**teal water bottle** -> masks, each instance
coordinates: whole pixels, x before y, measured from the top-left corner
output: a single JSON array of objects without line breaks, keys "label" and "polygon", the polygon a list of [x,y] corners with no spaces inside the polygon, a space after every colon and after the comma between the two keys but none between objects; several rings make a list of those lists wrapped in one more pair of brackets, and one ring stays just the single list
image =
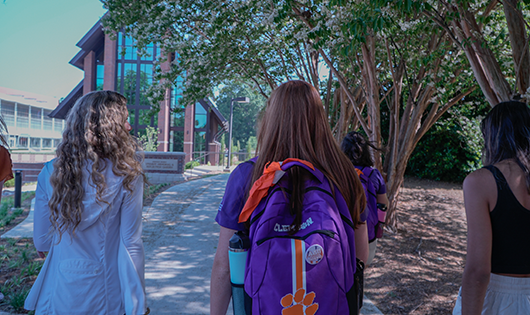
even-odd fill
[{"label": "teal water bottle", "polygon": [[242,231],[238,231],[229,239],[229,258],[230,278],[232,286],[232,295],[234,315],[250,315],[249,298],[245,293],[244,288],[244,284],[245,270],[248,253],[250,246],[250,240],[247,234]]}]

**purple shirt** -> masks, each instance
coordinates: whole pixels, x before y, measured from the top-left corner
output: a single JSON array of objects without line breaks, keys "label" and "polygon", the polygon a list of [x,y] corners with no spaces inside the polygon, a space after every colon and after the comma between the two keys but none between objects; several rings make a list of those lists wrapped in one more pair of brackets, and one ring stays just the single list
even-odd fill
[{"label": "purple shirt", "polygon": [[[250,189],[250,184],[252,173],[256,158],[254,158],[246,162],[238,165],[231,174],[226,185],[226,189],[215,219],[217,223],[221,226],[229,229],[241,231],[246,229],[243,223],[238,223],[240,214],[248,197],[247,193]],[[377,193],[385,193],[386,189],[383,178],[377,169],[374,169],[373,175],[369,177],[379,178],[382,185],[375,186]],[[365,211],[361,216],[361,221],[366,221],[367,217],[367,212]]]},{"label": "purple shirt", "polygon": [[386,185],[384,180],[381,174],[378,169],[366,166],[365,167],[355,166],[355,167],[359,169],[366,175],[367,175],[374,186],[377,195],[386,193]]},{"label": "purple shirt", "polygon": [[236,230],[245,230],[245,227],[243,223],[238,223],[239,215],[243,208],[247,198],[247,193],[250,189],[250,184],[254,163],[254,159],[238,165],[231,174],[228,180],[223,198],[219,207],[218,213],[215,219],[218,224],[226,228]]}]

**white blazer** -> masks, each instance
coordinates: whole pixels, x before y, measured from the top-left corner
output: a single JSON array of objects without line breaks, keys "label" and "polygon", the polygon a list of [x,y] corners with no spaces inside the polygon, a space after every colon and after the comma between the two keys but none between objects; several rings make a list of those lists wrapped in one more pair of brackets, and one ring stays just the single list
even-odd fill
[{"label": "white blazer", "polygon": [[53,190],[49,180],[53,170],[53,161],[47,162],[38,177],[34,214],[34,244],[38,251],[49,251],[47,258],[25,302],[25,309],[36,310],[35,314],[103,315],[144,314],[146,310],[146,302],[144,278],[144,251],[142,239],[143,179],[140,175],[133,183],[132,194],[123,187],[123,178],[113,174],[111,162],[107,160],[107,166],[102,173],[106,180],[107,187],[102,198],[105,202],[96,202],[96,186],[89,184],[89,173],[92,163],[87,163],[87,167],[83,170],[83,185],[85,192],[83,200],[84,208],[82,219],[73,236],[65,232],[59,242],[58,234],[51,230],[49,203]]}]

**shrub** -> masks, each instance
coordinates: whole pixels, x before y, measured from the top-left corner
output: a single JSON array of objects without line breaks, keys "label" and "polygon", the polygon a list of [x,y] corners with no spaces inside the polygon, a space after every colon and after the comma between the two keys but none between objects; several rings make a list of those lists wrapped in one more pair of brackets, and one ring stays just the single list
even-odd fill
[{"label": "shrub", "polygon": [[475,118],[471,119],[462,116],[452,120],[439,121],[419,142],[412,155],[407,167],[406,175],[437,180],[456,182],[462,182],[465,177],[471,172],[481,167],[481,155],[482,139],[480,131],[480,120]]},{"label": "shrub", "polygon": [[15,185],[15,179],[14,178],[7,181],[4,183],[4,187],[14,187]]},{"label": "shrub", "polygon": [[189,162],[188,161],[185,165],[185,168],[186,170],[191,169],[200,165],[200,163],[194,160]]}]

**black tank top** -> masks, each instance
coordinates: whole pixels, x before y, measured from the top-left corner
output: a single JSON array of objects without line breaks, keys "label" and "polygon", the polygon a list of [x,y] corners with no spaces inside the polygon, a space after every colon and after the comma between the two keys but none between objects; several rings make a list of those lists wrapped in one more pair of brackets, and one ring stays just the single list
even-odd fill
[{"label": "black tank top", "polygon": [[496,182],[498,195],[496,204],[494,208],[490,213],[490,217],[492,226],[492,246],[491,273],[530,274],[530,211],[521,205],[509,187],[505,178],[500,170],[492,165],[484,167],[492,172]]}]

